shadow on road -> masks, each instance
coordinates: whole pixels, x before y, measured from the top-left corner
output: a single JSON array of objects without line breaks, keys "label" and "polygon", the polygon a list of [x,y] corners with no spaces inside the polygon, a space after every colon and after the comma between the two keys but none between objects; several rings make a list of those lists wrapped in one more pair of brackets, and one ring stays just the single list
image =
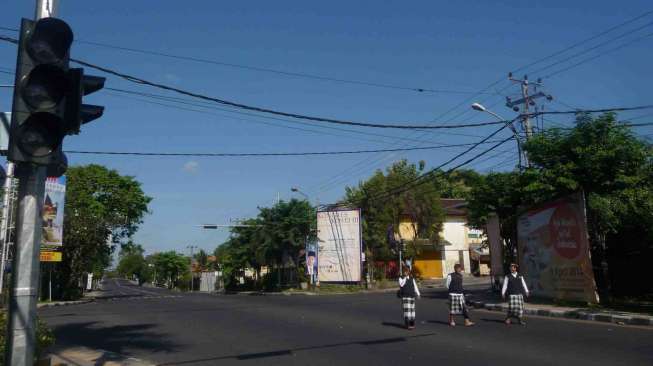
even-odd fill
[{"label": "shadow on road", "polygon": [[382,322],[381,325],[385,326],[398,328],[405,329],[406,327],[404,324],[391,322]]},{"label": "shadow on road", "polygon": [[449,322],[438,320],[428,320],[427,323],[438,324],[449,326],[450,326]]},{"label": "shadow on road", "polygon": [[[413,339],[432,336],[438,333],[424,333],[410,336],[386,338],[346,342],[320,345],[270,351],[264,352],[219,356],[210,358],[194,359],[175,362],[157,364],[160,366],[187,365],[202,362],[207,362],[231,359],[240,360],[260,359],[273,357],[288,356],[298,352],[341,347],[346,346],[353,345],[372,346],[380,344],[384,344],[401,342],[405,342]],[[386,323],[390,325],[395,323]]]},{"label": "shadow on road", "polygon": [[71,323],[54,327],[53,331],[57,340],[57,347],[71,347],[82,345],[92,348],[102,349],[118,353],[128,353],[126,348],[146,350],[150,352],[165,352],[169,353],[177,351],[181,346],[167,339],[169,338],[165,333],[156,332],[152,330],[157,324],[145,324],[121,325],[104,327],[98,322],[82,322],[80,323]]}]

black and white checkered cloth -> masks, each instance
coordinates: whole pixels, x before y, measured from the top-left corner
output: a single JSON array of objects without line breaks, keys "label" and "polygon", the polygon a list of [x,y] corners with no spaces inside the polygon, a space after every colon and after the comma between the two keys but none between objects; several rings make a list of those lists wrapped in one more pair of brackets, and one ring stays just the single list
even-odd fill
[{"label": "black and white checkered cloth", "polygon": [[509,295],[508,308],[508,316],[520,318],[523,316],[524,304],[523,295],[519,294],[520,295]]},{"label": "black and white checkered cloth", "polygon": [[463,294],[449,294],[449,298],[450,312],[451,315],[458,315],[463,314],[464,307],[466,306],[465,303],[465,298]]},{"label": "black and white checkered cloth", "polygon": [[415,318],[415,298],[406,297],[402,297],[402,306],[404,318],[407,321],[414,320]]}]

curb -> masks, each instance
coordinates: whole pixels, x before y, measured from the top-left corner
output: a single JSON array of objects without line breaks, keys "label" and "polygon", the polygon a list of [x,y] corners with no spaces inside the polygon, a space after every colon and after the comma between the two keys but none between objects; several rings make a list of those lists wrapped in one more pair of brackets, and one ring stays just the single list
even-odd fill
[{"label": "curb", "polygon": [[326,292],[322,293],[318,292],[303,291],[281,292],[267,292],[251,291],[231,292],[227,293],[219,292],[215,293],[215,295],[224,296],[232,295],[249,296],[295,296],[299,295],[306,296],[318,296],[341,295],[371,294],[374,293],[385,293],[397,291],[398,288],[388,288],[390,289],[372,290],[365,290],[353,292]]},{"label": "curb", "polygon": [[[598,313],[586,311],[581,309],[573,310],[541,309],[524,307],[524,314],[558,318],[563,318],[612,323],[623,325],[626,324],[630,325],[653,326],[653,317],[644,315],[625,315],[605,313]],[[474,308],[481,308],[492,311],[497,311],[506,312],[508,308],[507,304],[487,303],[476,301],[470,302]]]},{"label": "curb", "polygon": [[41,303],[37,304],[37,308],[43,308],[54,307],[63,306],[76,305],[90,303],[96,301],[93,299],[84,299],[86,300],[68,301],[62,301],[46,303]]},{"label": "curb", "polygon": [[100,349],[92,349],[84,347],[72,347],[74,348],[61,349],[50,352],[51,364],[59,366],[83,366],[106,365],[144,366],[154,366],[154,364],[147,361]]}]

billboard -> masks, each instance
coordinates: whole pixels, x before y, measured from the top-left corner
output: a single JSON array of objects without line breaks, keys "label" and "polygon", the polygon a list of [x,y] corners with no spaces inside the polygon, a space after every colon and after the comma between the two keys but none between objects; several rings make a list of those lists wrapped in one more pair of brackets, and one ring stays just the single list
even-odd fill
[{"label": "billboard", "polygon": [[543,297],[597,303],[598,299],[591,261],[586,221],[584,197],[582,193],[576,193],[548,203],[528,211],[520,216],[518,222],[518,240],[520,269],[526,280],[529,287],[534,295]]},{"label": "billboard", "polygon": [[65,202],[66,180],[65,176],[57,178],[47,178],[45,186],[45,195],[42,216],[43,225],[41,243],[41,261],[48,262],[57,262],[61,261],[61,253],[63,242],[64,206]]},{"label": "billboard", "polygon": [[317,215],[318,241],[317,259],[318,267],[318,282],[361,282],[361,276],[362,247],[360,209],[335,209],[337,210],[318,211]]}]

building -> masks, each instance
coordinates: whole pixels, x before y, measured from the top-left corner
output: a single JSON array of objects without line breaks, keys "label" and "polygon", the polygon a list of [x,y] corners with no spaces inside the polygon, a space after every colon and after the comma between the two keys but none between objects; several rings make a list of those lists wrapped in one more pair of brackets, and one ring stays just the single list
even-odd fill
[{"label": "building", "polygon": [[[439,242],[435,243],[417,238],[416,243],[419,247],[419,254],[414,260],[414,268],[418,275],[425,279],[436,279],[443,278],[449,273],[453,272],[454,265],[458,263],[462,265],[464,272],[470,274],[487,265],[483,263],[483,255],[476,255],[475,252],[482,251],[483,236],[482,231],[469,228],[467,217],[467,202],[462,199],[440,199],[445,212],[445,216]],[[402,239],[411,241],[416,239],[416,224],[406,215],[400,221],[399,233]]]}]

